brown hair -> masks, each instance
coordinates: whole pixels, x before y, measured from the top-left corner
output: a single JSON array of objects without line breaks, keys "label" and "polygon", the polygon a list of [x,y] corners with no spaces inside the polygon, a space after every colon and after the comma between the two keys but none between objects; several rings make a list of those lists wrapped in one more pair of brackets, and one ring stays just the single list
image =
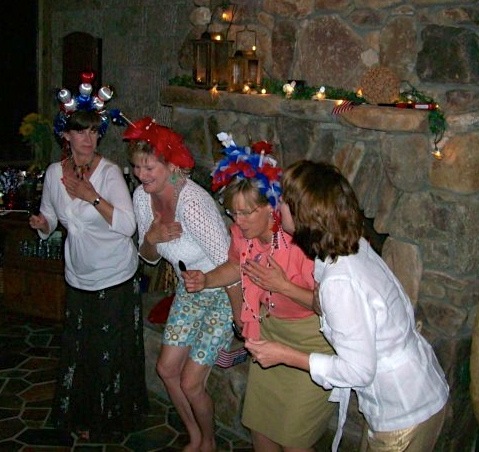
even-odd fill
[{"label": "brown hair", "polygon": [[154,157],[161,163],[166,164],[166,161],[163,155],[156,156],[155,149],[149,142],[141,140],[128,140],[127,153],[130,163],[133,159],[133,157],[137,156],[137,155],[145,159],[150,156]]},{"label": "brown hair", "polygon": [[68,132],[72,130],[78,131],[85,130],[91,127],[93,131],[98,131],[100,127],[102,120],[101,116],[95,111],[89,111],[79,110],[71,114],[68,118],[65,125],[64,131]]},{"label": "brown hair", "polygon": [[265,205],[269,204],[267,197],[261,194],[256,182],[252,179],[245,179],[235,178],[225,188],[223,195],[223,203],[225,208],[230,209],[232,208],[233,200],[237,194],[242,194],[247,201],[251,201],[251,208],[255,205],[265,206]]},{"label": "brown hair", "polygon": [[347,180],[334,165],[322,162],[314,162],[307,160],[300,160],[291,165],[285,170],[282,181],[283,191],[283,202],[287,203],[293,218],[295,229],[293,237],[296,244],[311,258],[318,257],[323,260],[328,256],[334,261],[338,257],[357,253],[361,236],[363,231],[363,218],[357,198],[351,186]]}]

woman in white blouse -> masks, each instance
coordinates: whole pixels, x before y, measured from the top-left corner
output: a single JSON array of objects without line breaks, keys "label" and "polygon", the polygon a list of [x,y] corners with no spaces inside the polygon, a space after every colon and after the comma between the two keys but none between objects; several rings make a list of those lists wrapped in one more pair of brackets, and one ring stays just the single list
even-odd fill
[{"label": "woman in white blouse", "polygon": [[304,160],[295,163],[286,170],[283,179],[283,228],[293,234],[294,240],[306,254],[315,259],[315,276],[318,298],[316,308],[321,318],[321,330],[336,352],[333,356],[317,353],[305,354],[275,342],[247,341],[246,346],[258,362],[267,367],[282,363],[309,371],[313,380],[326,389],[333,389],[330,400],[340,402],[340,416],[336,435],[332,449],[337,450],[341,436],[351,389],[357,392],[360,410],[366,419],[368,429],[363,438],[361,451],[432,451],[443,425],[449,390],[442,370],[431,347],[416,329],[413,307],[400,283],[385,263],[362,236],[363,220],[355,194],[345,177],[332,165]]},{"label": "woman in white blouse", "polygon": [[191,440],[183,451],[216,451],[214,432],[213,402],[206,390],[207,379],[221,349],[228,348],[233,337],[231,307],[225,288],[206,289],[194,294],[187,293],[180,275],[185,268],[195,268],[207,272],[227,261],[230,239],[226,226],[213,198],[200,186],[184,175],[195,163],[180,135],[147,117],[133,123],[124,134],[124,138],[130,141],[128,149],[134,173],[142,184],[134,191],[133,199],[134,209],[138,224],[139,254],[147,263],[156,264],[162,257],[172,264],[179,278],[174,301],[170,309],[163,336],[161,348],[157,363],[157,370],[176,409],[186,427]]},{"label": "woman in white blouse", "polygon": [[66,290],[65,317],[56,390],[52,410],[52,421],[56,428],[73,432],[82,439],[97,442],[117,441],[136,428],[148,406],[144,369],[143,331],[141,298],[138,281],[135,277],[138,267],[138,255],[133,239],[136,227],[132,201],[121,171],[117,164],[102,156],[98,151],[98,142],[106,130],[107,121],[97,110],[82,104],[82,109],[66,113],[62,109],[58,115],[55,130],[69,156],[49,166],[46,172],[39,215],[30,216],[30,226],[37,230],[41,239],[47,239],[60,223],[67,231],[64,250]]}]

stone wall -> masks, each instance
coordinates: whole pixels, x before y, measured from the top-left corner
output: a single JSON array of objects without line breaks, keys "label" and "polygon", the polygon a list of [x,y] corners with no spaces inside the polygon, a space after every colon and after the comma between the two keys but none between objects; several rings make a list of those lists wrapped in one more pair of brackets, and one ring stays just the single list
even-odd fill
[{"label": "stone wall", "polygon": [[366,216],[374,219],[374,228],[379,233],[389,234],[382,251],[383,257],[404,285],[415,307],[424,336],[433,344],[451,387],[451,398],[446,423],[437,450],[452,451],[467,450],[475,441],[476,427],[469,396],[469,376],[468,369],[472,323],[476,312],[479,290],[477,277],[478,271],[479,198],[477,190],[477,165],[470,165],[476,148],[462,147],[452,138],[443,149],[446,155],[455,155],[453,164],[431,158],[427,112],[366,105],[357,106],[337,117],[331,114],[335,104],[329,101],[305,101],[289,100],[273,95],[250,95],[220,92],[214,95],[207,91],[167,86],[162,92],[163,101],[173,109],[172,126],[183,135],[198,162],[192,177],[209,188],[211,168],[222,147],[215,135],[222,131],[231,133],[237,145],[245,145],[252,141],[267,140],[273,143],[275,152],[283,166],[302,158],[328,161],[338,165],[354,187]]}]

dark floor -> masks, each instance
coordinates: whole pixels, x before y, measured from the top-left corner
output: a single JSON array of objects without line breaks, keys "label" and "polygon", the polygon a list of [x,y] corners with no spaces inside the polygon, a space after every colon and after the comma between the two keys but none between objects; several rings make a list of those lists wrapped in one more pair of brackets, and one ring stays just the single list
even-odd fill
[{"label": "dark floor", "polygon": [[[169,402],[159,398],[154,394],[150,394],[150,414],[144,418],[144,428],[115,443],[107,444],[94,444],[81,441],[72,434],[63,434],[49,426],[50,407],[53,396],[59,347],[61,326],[48,321],[23,316],[6,312],[0,308],[0,452],[26,451],[30,452],[37,451],[117,452],[124,451],[142,452],[153,451],[172,451],[181,450],[187,442],[187,436],[180,420],[174,409]],[[216,438],[219,451],[252,451],[250,444],[225,429],[218,428]]]}]

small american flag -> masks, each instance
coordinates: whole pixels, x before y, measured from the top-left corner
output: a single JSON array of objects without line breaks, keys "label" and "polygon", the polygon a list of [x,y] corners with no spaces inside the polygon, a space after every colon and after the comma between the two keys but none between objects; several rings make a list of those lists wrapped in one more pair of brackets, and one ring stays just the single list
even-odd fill
[{"label": "small american flag", "polygon": [[243,346],[233,351],[227,351],[221,348],[219,355],[215,364],[220,367],[224,368],[228,368],[246,361],[248,354],[247,350]]},{"label": "small american flag", "polygon": [[339,115],[343,113],[352,109],[356,104],[352,101],[344,100],[337,104],[333,109],[331,113],[333,115]]}]

